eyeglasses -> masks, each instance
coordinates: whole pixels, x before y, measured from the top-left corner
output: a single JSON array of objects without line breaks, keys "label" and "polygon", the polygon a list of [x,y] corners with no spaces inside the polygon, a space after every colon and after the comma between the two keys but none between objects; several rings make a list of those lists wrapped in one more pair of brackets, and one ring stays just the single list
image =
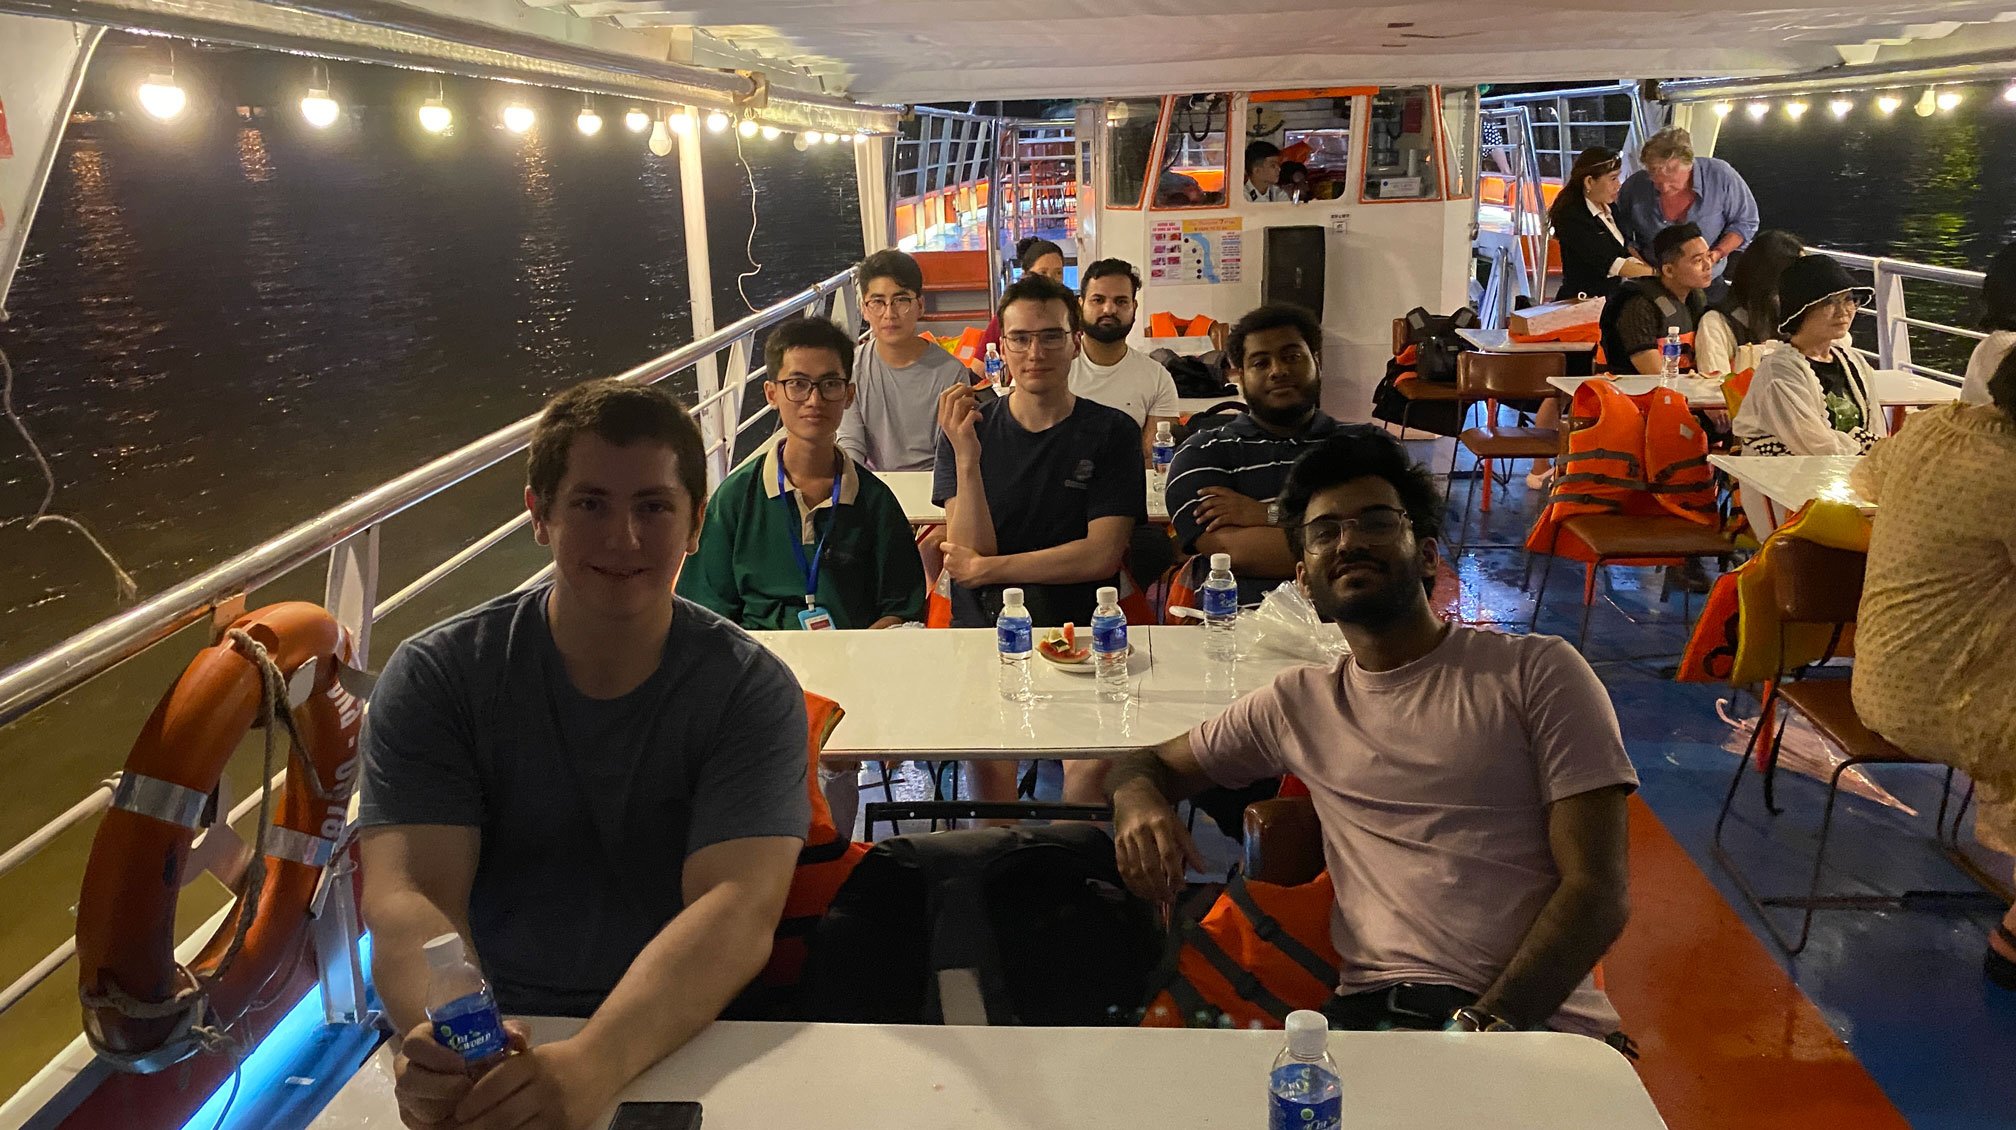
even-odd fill
[{"label": "eyeglasses", "polygon": [[893,308],[899,313],[906,313],[918,304],[918,299],[914,295],[903,293],[890,298],[878,296],[865,299],[862,304],[863,311],[879,316]]},{"label": "eyeglasses", "polygon": [[1859,311],[1861,305],[1858,298],[1852,291],[1837,294],[1821,300],[1814,305],[1819,308],[1845,313]]},{"label": "eyeglasses", "polygon": [[1019,331],[1002,334],[1001,341],[1002,347],[1010,353],[1022,354],[1030,352],[1038,344],[1047,352],[1063,349],[1073,336],[1072,331],[1061,329],[1047,329],[1039,332]]},{"label": "eyeglasses", "polygon": [[844,378],[830,377],[817,380],[794,378],[769,382],[780,387],[789,401],[795,403],[804,403],[809,399],[815,386],[821,399],[828,402],[843,401],[852,382]]},{"label": "eyeglasses", "polygon": [[1373,507],[1352,518],[1318,518],[1300,526],[1304,546],[1310,550],[1323,550],[1339,544],[1348,533],[1355,533],[1359,545],[1382,546],[1396,543],[1410,526],[1403,512],[1389,507]]}]

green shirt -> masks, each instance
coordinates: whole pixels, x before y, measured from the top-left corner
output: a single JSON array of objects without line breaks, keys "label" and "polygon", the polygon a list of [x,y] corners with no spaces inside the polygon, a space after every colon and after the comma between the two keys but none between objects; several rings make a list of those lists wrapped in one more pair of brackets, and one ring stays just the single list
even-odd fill
[{"label": "green shirt", "polygon": [[676,587],[679,594],[751,630],[797,629],[805,601],[805,577],[791,543],[796,539],[809,563],[820,535],[826,534],[817,586],[817,601],[839,629],[865,629],[886,615],[922,621],[927,596],[921,561],[907,519],[892,492],[878,478],[842,453],[839,505],[827,496],[809,507],[787,481],[780,496],[778,482],[779,437],[759,458],[751,458],[721,481],[709,502],[696,554],[686,562]]}]

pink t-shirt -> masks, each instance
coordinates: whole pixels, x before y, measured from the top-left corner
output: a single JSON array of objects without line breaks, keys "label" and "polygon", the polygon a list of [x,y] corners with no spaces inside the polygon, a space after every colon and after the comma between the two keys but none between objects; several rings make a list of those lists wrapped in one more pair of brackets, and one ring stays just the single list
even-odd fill
[{"label": "pink t-shirt", "polygon": [[[1359,670],[1347,656],[1335,666],[1294,668],[1192,731],[1192,746],[1201,766],[1217,784],[1236,787],[1289,771],[1309,785],[1323,831],[1326,862],[1337,896],[1331,934],[1341,962],[1339,992],[1356,992],[1404,981],[1452,985],[1482,994],[1503,971],[1560,881],[1546,836],[1548,804],[1605,786],[1637,784],[1608,695],[1583,657],[1559,637],[1505,635],[1455,626],[1431,654],[1401,668],[1376,674]],[[1549,1023],[1555,1029],[1601,1037],[1618,1029],[1618,1016],[1603,993],[1586,978]]]}]

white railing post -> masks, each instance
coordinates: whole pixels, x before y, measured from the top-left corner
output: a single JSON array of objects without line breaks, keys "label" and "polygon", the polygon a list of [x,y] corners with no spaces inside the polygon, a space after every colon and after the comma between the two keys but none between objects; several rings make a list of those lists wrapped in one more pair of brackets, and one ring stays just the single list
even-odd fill
[{"label": "white railing post", "polygon": [[[701,123],[697,112],[688,106],[670,112],[684,116],[687,128],[679,134],[678,154],[693,341],[699,341],[713,334],[716,329],[702,153]],[[697,360],[695,365],[697,384],[696,402],[702,402],[721,387],[716,359],[712,354]]]},{"label": "white railing post", "polygon": [[369,1010],[366,993],[367,978],[359,951],[363,928],[355,897],[354,846],[344,846],[331,860],[322,880],[321,905],[310,923],[311,941],[315,949],[325,1024],[357,1024],[365,1021]]},{"label": "white railing post", "polygon": [[1911,365],[1910,328],[1905,319],[1907,315],[1903,274],[1891,268],[1888,260],[1878,258],[1873,265],[1873,282],[1880,367],[1886,369],[1904,368]]},{"label": "white railing post", "polygon": [[351,632],[355,640],[357,665],[361,670],[369,666],[371,628],[375,619],[379,576],[380,525],[374,523],[338,544],[330,553],[325,590],[324,606],[334,618]]}]

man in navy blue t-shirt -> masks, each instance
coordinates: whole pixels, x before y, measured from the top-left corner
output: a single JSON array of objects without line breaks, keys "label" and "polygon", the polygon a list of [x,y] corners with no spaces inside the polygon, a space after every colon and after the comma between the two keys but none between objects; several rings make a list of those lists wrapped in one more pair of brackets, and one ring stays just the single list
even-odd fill
[{"label": "man in navy blue t-shirt", "polygon": [[1001,301],[1002,349],[1012,381],[1010,394],[981,405],[973,388],[959,385],[940,394],[940,435],[932,499],[947,510],[946,569],[951,576],[954,626],[990,627],[999,613],[1003,588],[1021,587],[1036,625],[1089,624],[1098,587],[1114,584],[1134,526],[1145,519],[1146,491],[1138,428],[1127,414],[1072,394],[1068,382],[1083,323],[1074,295],[1050,279],[1031,275],[1008,288]]}]

